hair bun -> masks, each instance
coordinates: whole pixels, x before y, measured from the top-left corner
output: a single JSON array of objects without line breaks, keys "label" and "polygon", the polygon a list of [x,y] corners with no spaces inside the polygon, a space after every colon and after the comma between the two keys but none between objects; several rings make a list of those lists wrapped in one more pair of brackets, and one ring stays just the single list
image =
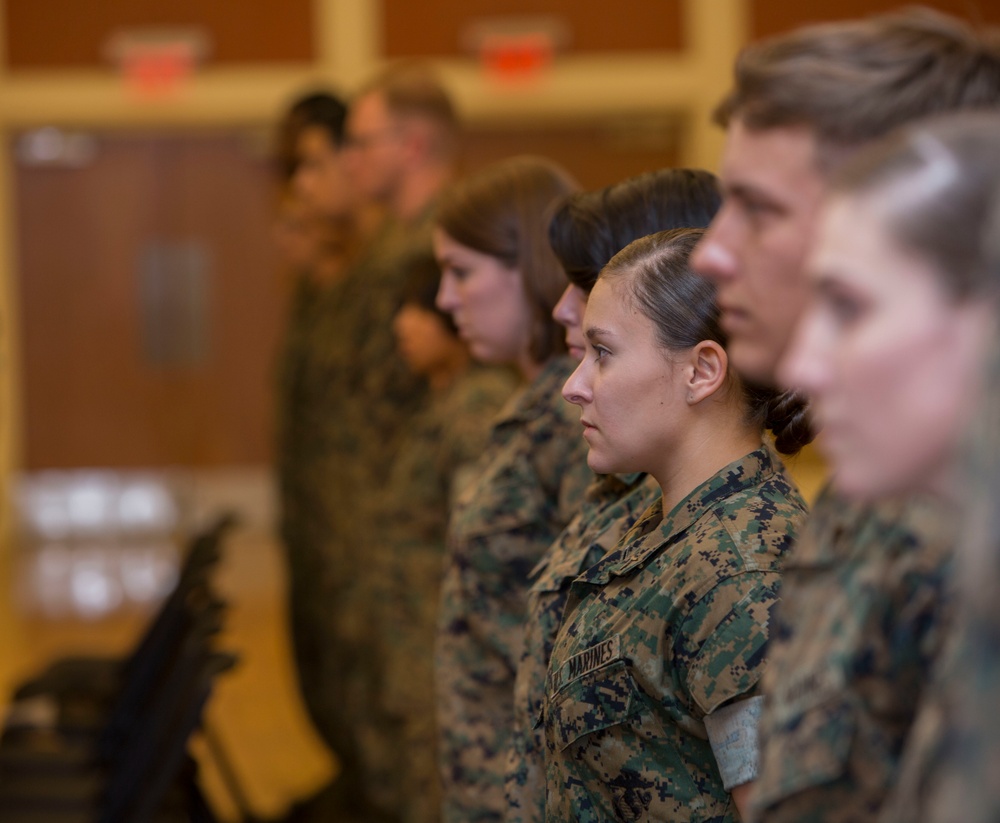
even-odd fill
[{"label": "hair bun", "polygon": [[815,436],[809,412],[809,404],[804,395],[794,390],[774,394],[768,402],[765,413],[765,427],[773,433],[776,450],[786,455],[794,455],[811,442]]}]

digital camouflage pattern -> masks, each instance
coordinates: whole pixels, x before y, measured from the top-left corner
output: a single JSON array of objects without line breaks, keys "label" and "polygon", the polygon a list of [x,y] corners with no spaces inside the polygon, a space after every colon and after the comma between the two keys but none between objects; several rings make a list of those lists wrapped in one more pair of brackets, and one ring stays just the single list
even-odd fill
[{"label": "digital camouflage pattern", "polygon": [[562,624],[551,657],[544,710],[548,821],[660,820],[665,821],[733,821],[738,819],[732,798],[724,787],[703,721],[717,709],[754,695],[764,666],[770,615],[778,595],[780,564],[806,515],[806,505],[778,462],[764,446],[716,473],[664,516],[661,500],[656,500],[614,551],[573,581]]},{"label": "digital camouflage pattern", "polygon": [[390,797],[397,816],[407,823],[432,823],[440,819],[440,790],[437,766],[433,666],[433,651],[438,601],[445,554],[445,536],[451,503],[461,482],[486,446],[492,421],[515,388],[515,376],[508,371],[474,366],[441,391],[433,393],[428,406],[415,417],[399,448],[383,494],[380,516],[373,522],[366,558],[380,570],[371,600],[379,645],[369,651],[382,666],[378,683],[380,714],[397,722],[397,734],[378,741],[383,746],[382,757],[371,757],[383,767],[369,775],[380,784],[380,795]]},{"label": "digital camouflage pattern", "polygon": [[1000,690],[1000,666],[997,659],[1000,646],[1000,617],[995,588],[990,591],[989,600],[977,600],[976,589],[983,590],[987,579],[996,580],[999,569],[976,584],[959,588],[967,598],[957,600],[955,618],[936,676],[923,701],[903,755],[900,776],[879,819],[881,823],[995,823],[1000,817],[1000,721],[995,707]]},{"label": "digital camouflage pattern", "polygon": [[316,728],[324,724],[321,716],[320,653],[323,643],[320,620],[310,612],[313,605],[304,594],[316,579],[322,564],[324,542],[332,531],[332,512],[328,511],[315,476],[315,462],[308,459],[314,447],[315,426],[309,424],[317,417],[314,381],[309,378],[316,368],[312,343],[324,312],[324,298],[333,288],[325,289],[311,280],[308,273],[300,273],[296,279],[289,319],[278,364],[278,389],[276,469],[280,506],[280,533],[285,550],[289,574],[288,604],[293,657],[305,706]]},{"label": "digital camouflage pattern", "polygon": [[581,509],[532,572],[522,650],[514,682],[514,730],[508,758],[506,781],[507,810],[505,819],[508,823],[544,820],[545,798],[544,733],[538,722],[544,699],[546,675],[553,644],[560,624],[571,581],[610,552],[660,492],[659,485],[644,473],[623,476],[605,475],[597,477],[587,492]]},{"label": "digital camouflage pattern", "polygon": [[898,775],[902,751],[931,671],[941,651],[951,551],[948,517],[930,503],[914,501],[868,506],[851,504],[826,490],[817,502],[799,543],[786,561],[781,603],[776,612],[768,670],[764,677],[765,709],[760,724],[761,766],[753,797],[756,820],[766,823],[859,823],[876,820]]},{"label": "digital camouflage pattern", "polygon": [[[950,634],[934,681],[926,690],[902,755],[899,774],[878,817],[879,823],[945,823],[949,821],[976,821],[990,823],[1000,819],[1000,793],[995,789],[998,761],[976,761],[982,751],[981,738],[967,727],[960,731],[959,724],[962,712],[947,704],[951,698],[978,686],[974,679],[970,685],[955,680],[955,674],[963,667],[957,655],[965,643],[957,644],[958,634]],[[991,714],[980,719],[984,730],[991,728]],[[960,605],[956,610],[956,626],[963,623]],[[976,779],[976,785],[970,785],[970,778]],[[995,689],[990,695],[995,699]]]},{"label": "digital camouflage pattern", "polygon": [[280,516],[279,530],[286,556],[289,580],[288,601],[292,647],[301,695],[313,724],[328,745],[344,762],[357,763],[356,746],[347,728],[339,720],[335,699],[344,697],[345,690],[336,677],[337,638],[329,621],[327,587],[333,575],[332,563],[340,513],[329,491],[329,479],[336,463],[330,430],[340,405],[335,385],[346,353],[334,332],[344,304],[341,281],[321,287],[304,275],[299,278],[279,366],[277,470]]},{"label": "digital camouflage pattern", "polygon": [[412,375],[396,352],[391,324],[407,274],[405,261],[418,250],[430,248],[430,220],[426,217],[414,225],[387,220],[339,282],[323,287],[303,285],[298,296],[280,366],[278,451],[278,480],[281,512],[280,529],[288,560],[293,647],[304,701],[317,730],[338,757],[343,782],[360,782],[364,768],[355,719],[371,712],[371,673],[365,670],[372,627],[361,608],[377,569],[357,563],[357,545],[392,460],[401,434],[423,399],[424,382]]},{"label": "digital camouflage pattern", "polygon": [[997,502],[1000,475],[1000,341],[993,340],[974,420],[966,433],[963,475],[965,486],[954,530],[957,536],[954,617],[948,629],[942,658],[904,753],[901,777],[881,819],[885,823],[995,823],[1000,817],[1000,714],[997,710],[1000,681],[1000,512]]},{"label": "digital camouflage pattern", "polygon": [[561,399],[561,389],[576,363],[562,356],[549,362],[538,377],[506,406],[494,426],[490,442],[477,465],[475,477],[458,498],[448,529],[448,558],[442,589],[435,660],[444,822],[502,821],[505,804],[503,783],[512,724],[514,675],[520,650],[530,571],[577,511],[593,475],[586,464],[586,449],[575,408]]}]

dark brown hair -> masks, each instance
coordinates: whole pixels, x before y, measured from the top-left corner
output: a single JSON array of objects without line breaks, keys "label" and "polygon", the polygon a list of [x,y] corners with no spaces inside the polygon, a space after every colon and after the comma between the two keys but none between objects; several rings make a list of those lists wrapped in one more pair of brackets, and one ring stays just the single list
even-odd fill
[{"label": "dark brown hair", "polygon": [[[641,313],[652,321],[659,345],[670,352],[692,348],[702,341],[711,340],[725,347],[728,341],[719,323],[720,316],[714,283],[691,270],[688,259],[705,232],[701,229],[672,229],[638,239],[616,254],[601,272],[600,279],[628,276],[625,295]],[[794,454],[813,439],[805,402],[796,394],[744,384],[731,369],[728,378],[742,389],[748,422],[760,430],[767,429],[773,433],[776,449],[785,454]]]},{"label": "dark brown hair", "polygon": [[747,46],[736,60],[734,87],[715,112],[715,121],[725,126],[736,117],[752,130],[803,125],[813,130],[824,149],[851,148],[884,135],[901,124],[935,113],[1000,105],[1000,34],[994,26],[975,29],[959,19],[924,8],[915,8],[865,19],[809,26]]},{"label": "dark brown hair", "polygon": [[347,107],[339,98],[327,91],[319,90],[302,95],[294,101],[278,126],[275,137],[274,162],[279,175],[285,183],[291,180],[298,168],[298,140],[304,130],[311,127],[318,127],[323,129],[334,147],[340,148],[344,143]]},{"label": "dark brown hair", "polygon": [[402,267],[408,272],[400,297],[398,309],[411,304],[438,317],[443,327],[454,337],[458,338],[458,331],[451,314],[443,311],[435,303],[440,284],[441,270],[433,255],[425,251],[420,251],[409,256]]},{"label": "dark brown hair", "polygon": [[635,239],[666,229],[707,227],[721,204],[717,177],[706,170],[668,168],[641,174],[600,190],[570,195],[556,212],[549,227],[550,243],[570,281],[588,293],[592,290],[601,270],[615,254]]},{"label": "dark brown hair", "polygon": [[497,259],[507,266],[520,272],[532,315],[529,352],[535,362],[543,363],[553,355],[566,351],[562,331],[551,317],[551,312],[567,284],[566,277],[548,244],[547,233],[552,211],[561,199],[579,187],[563,168],[545,158],[521,156],[496,163],[458,182],[444,194],[439,205],[436,222],[445,233],[459,244]]}]

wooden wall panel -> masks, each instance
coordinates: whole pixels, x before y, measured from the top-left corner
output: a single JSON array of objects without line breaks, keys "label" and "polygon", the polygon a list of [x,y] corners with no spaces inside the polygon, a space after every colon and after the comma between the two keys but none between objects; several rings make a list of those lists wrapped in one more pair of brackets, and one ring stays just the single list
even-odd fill
[{"label": "wooden wall panel", "polygon": [[119,0],[4,0],[7,63],[12,68],[59,68],[107,65],[102,52],[107,38],[117,29],[167,26],[202,27],[211,41],[209,63],[255,63],[312,61],[315,56],[311,0]]},{"label": "wooden wall panel", "polygon": [[[807,3],[772,0],[750,0],[753,38],[758,38],[785,31],[805,24],[861,17],[890,11],[912,5],[895,0],[811,0]],[[921,4],[980,23],[1000,24],[1000,4],[995,0],[921,0]]]},{"label": "wooden wall panel", "polygon": [[[287,307],[269,227],[272,203],[268,168],[239,135],[98,135],[98,159],[85,169],[18,167],[15,174],[25,410],[25,467],[29,469],[86,467],[211,466],[264,463],[271,455],[274,362]],[[545,126],[478,128],[469,136],[464,166],[470,170],[515,153],[538,153],[562,162],[586,188],[597,188],[640,172],[676,164],[680,122],[668,120]],[[210,251],[208,346],[204,362],[166,366],[151,363],[143,347],[140,259],[148,241],[195,241]]]},{"label": "wooden wall panel", "polygon": [[[274,351],[286,313],[270,229],[272,202],[270,170],[239,135],[176,135],[152,137],[103,135],[96,161],[83,169],[18,167],[15,179],[18,214],[19,293],[21,301],[26,468],[102,466],[206,466],[265,463],[271,451]],[[207,346],[203,362],[168,365],[151,362],[143,344],[140,260],[149,243],[194,242],[205,248],[209,256]]]},{"label": "wooden wall panel", "polygon": [[422,0],[384,0],[384,46],[387,57],[424,57],[462,54],[461,35],[466,26],[484,18],[510,18],[552,15],[564,21],[570,35],[568,52],[673,51],[684,48],[682,0],[618,0],[611,10],[604,0]]},{"label": "wooden wall panel", "polygon": [[645,171],[677,165],[680,123],[669,121],[662,122],[599,123],[553,126],[536,126],[492,128],[478,127],[468,135],[463,166],[470,171],[495,161],[518,154],[534,154],[548,157],[564,165],[576,178],[585,189],[596,189]]}]

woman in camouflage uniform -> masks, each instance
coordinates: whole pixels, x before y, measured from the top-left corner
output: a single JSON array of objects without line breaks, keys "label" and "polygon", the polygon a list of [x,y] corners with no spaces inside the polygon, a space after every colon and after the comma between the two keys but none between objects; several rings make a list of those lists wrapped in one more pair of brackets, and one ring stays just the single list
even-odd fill
[{"label": "woman in camouflage uniform", "polygon": [[[944,527],[958,533],[958,597],[949,642],[907,743],[899,783],[881,815],[887,823],[926,821],[996,821],[1000,815],[1000,790],[996,779],[1000,755],[1000,724],[996,710],[1000,666],[997,662],[997,474],[997,313],[1000,303],[1000,114],[960,114],[908,127],[854,159],[839,174],[827,199],[809,266],[815,297],[783,369],[783,378],[813,393],[819,422],[826,428],[822,445],[834,469],[833,483],[846,495],[866,500],[926,492],[946,503]],[[989,391],[979,391],[984,370]]]},{"label": "woman in camouflage uniform", "polygon": [[763,428],[771,428],[780,451],[795,451],[810,438],[802,408],[773,392],[747,389],[729,369],[712,284],[692,273],[686,260],[704,232],[682,228],[639,239],[614,257],[602,272],[585,310],[586,355],[564,389],[564,397],[581,407],[589,464],[597,472],[648,472],[662,492],[618,545],[572,581],[550,661],[543,712],[546,746],[546,820],[562,821],[651,820],[676,821],[732,821],[743,812],[756,765],[754,729],[761,701],[754,691],[763,668],[770,610],[777,600],[780,562],[806,512],[805,504],[762,438]]},{"label": "woman in camouflage uniform", "polygon": [[[544,698],[545,674],[571,580],[611,550],[660,491],[657,483],[643,472],[598,477],[588,490],[582,508],[532,572],[523,647],[514,686],[515,725],[506,778],[507,822],[543,821],[545,808],[544,739],[541,728],[534,728]],[[719,207],[720,197],[716,178],[710,172],[687,169],[664,169],[643,174],[601,190],[573,195],[556,211],[549,229],[549,241],[570,281],[552,315],[564,327],[570,356],[580,361],[585,345],[582,324],[586,302],[601,269],[619,251],[635,239],[669,228],[706,227]]]},{"label": "woman in camouflage uniform", "polygon": [[564,171],[550,162],[535,158],[512,158],[459,182],[441,201],[433,240],[443,276],[437,305],[451,313],[475,360],[515,367],[524,384],[499,415],[472,479],[459,496],[449,524],[447,565],[443,582],[436,651],[439,737],[444,799],[443,817],[447,822],[501,820],[504,809],[503,779],[512,720],[512,690],[524,614],[528,573],[569,521],[593,475],[587,469],[572,410],[560,397],[559,388],[573,367],[550,313],[567,282],[545,238],[554,203],[576,188]]}]

